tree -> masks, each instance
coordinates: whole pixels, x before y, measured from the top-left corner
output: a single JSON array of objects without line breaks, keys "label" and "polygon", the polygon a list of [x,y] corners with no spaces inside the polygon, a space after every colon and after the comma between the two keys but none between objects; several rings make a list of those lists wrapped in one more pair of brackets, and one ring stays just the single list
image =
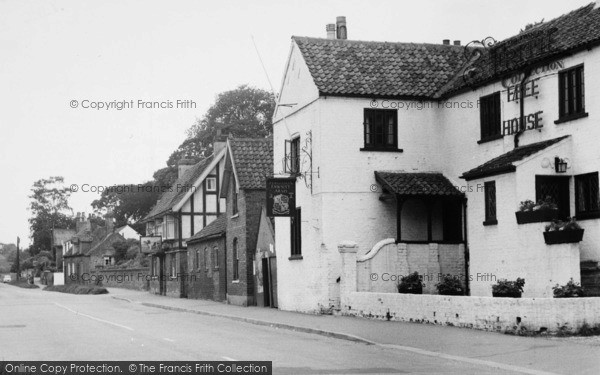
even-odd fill
[{"label": "tree", "polygon": [[112,189],[107,189],[103,191],[100,198],[92,202],[92,207],[101,214],[110,216],[114,219],[117,226],[128,225],[135,225],[134,223],[140,220],[148,214],[164,190],[153,181],[151,181],[141,184],[129,184],[119,185]]},{"label": "tree", "polygon": [[254,88],[246,85],[242,85],[235,89],[221,93],[217,96],[214,104],[209,108],[204,116],[187,130],[187,139],[172,153],[167,161],[167,167],[157,170],[153,176],[157,185],[169,187],[177,180],[177,163],[182,159],[186,158],[198,161],[211,155],[213,151],[213,144],[219,130],[224,135],[230,134],[235,137],[254,138],[264,138],[272,135],[272,118],[275,107],[275,102],[273,94],[261,89]]},{"label": "tree", "polygon": [[64,181],[63,177],[57,176],[45,179],[41,179],[35,182],[31,190],[32,194],[28,197],[32,199],[29,209],[33,215],[29,220],[32,243],[29,250],[33,256],[43,250],[49,251],[51,247],[51,230],[54,228],[69,228],[74,226],[74,221],[72,217],[72,210],[67,202],[71,192],[69,188],[63,186]]}]

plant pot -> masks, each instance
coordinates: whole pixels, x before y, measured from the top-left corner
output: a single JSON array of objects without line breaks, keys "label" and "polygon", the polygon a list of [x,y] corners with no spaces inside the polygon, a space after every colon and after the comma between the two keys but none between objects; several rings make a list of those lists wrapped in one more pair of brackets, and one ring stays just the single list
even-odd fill
[{"label": "plant pot", "polygon": [[544,235],[545,243],[550,245],[551,244],[576,243],[581,241],[583,237],[584,229],[577,229],[573,230],[569,230],[549,231],[543,233]]},{"label": "plant pot", "polygon": [[503,293],[493,292],[493,297],[506,298],[521,298],[522,293],[520,292],[515,292],[509,293],[511,292]]},{"label": "plant pot", "polygon": [[422,286],[420,285],[418,286],[399,286],[398,289],[399,293],[406,294],[422,294]]},{"label": "plant pot", "polygon": [[526,211],[519,211],[515,212],[516,217],[518,225],[519,224],[533,223],[540,222],[549,222],[558,218],[559,213],[557,209],[542,209],[544,210]]}]

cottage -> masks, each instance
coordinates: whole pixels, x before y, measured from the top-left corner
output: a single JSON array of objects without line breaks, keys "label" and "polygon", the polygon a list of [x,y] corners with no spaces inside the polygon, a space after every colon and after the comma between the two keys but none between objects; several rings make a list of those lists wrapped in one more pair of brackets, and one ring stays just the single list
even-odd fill
[{"label": "cottage", "polygon": [[[596,4],[591,4],[556,19],[540,24],[502,42],[463,46],[460,42],[439,44],[348,41],[345,20],[343,33],[328,32],[328,39],[293,37],[274,118],[274,171],[277,177],[296,177],[296,215],[291,218],[275,218],[275,240],[279,254],[277,261],[280,309],[319,312],[339,309],[342,260],[337,245],[351,241],[357,244],[357,290],[394,292],[399,276],[415,271],[424,277],[425,293],[436,293],[435,285],[442,273],[457,276],[472,296],[491,296],[491,285],[500,278],[526,278],[524,297],[549,297],[553,285],[580,278],[581,264],[595,271],[600,257],[600,211],[598,195],[599,148],[595,145],[600,129],[594,125],[598,53],[600,17]],[[547,199],[558,205],[559,217],[575,216],[585,231],[582,242],[558,245],[547,244],[544,239],[545,222],[518,224],[515,215],[521,201]]]},{"label": "cottage", "polygon": [[225,211],[226,201],[220,196],[225,163],[226,147],[226,142],[215,142],[213,155],[195,164],[185,159],[178,164],[178,178],[174,184],[168,188],[142,222],[146,223],[146,234],[150,236],[162,236],[162,247],[161,251],[151,256],[151,274],[150,288],[153,293],[186,298],[188,294],[188,263],[187,240],[217,219],[218,215]]}]

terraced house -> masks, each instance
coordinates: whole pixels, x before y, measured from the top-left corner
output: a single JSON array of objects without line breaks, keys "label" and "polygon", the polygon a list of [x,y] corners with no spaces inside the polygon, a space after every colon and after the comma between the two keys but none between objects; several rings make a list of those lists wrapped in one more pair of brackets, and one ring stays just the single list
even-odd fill
[{"label": "terraced house", "polygon": [[[339,295],[342,278],[353,290],[368,292],[396,292],[397,277],[417,270],[425,282],[425,293],[436,293],[435,285],[441,273],[458,276],[471,296],[492,296],[491,285],[498,279],[526,278],[524,297],[552,297],[552,285],[565,283],[571,278],[593,284],[600,258],[600,212],[598,190],[600,119],[600,99],[597,88],[600,77],[600,10],[595,2],[558,18],[534,26],[504,41],[489,39],[465,45],[447,40],[440,44],[350,41],[345,19],[327,27],[328,38],[293,37],[274,119],[274,172],[279,177],[296,177],[296,217],[275,219],[279,297],[281,309],[317,312],[343,308]],[[521,202],[545,200],[556,206],[555,218],[576,217],[584,232],[582,237],[552,241],[545,231],[550,219],[538,217],[531,222],[516,221]],[[344,273],[348,266],[342,259],[351,259],[354,276]]]}]

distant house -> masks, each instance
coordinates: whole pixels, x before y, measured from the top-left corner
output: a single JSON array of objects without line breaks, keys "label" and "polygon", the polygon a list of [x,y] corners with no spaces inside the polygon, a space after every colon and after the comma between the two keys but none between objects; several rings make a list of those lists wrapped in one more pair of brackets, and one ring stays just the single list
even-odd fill
[{"label": "distant house", "polygon": [[214,154],[194,165],[185,159],[179,162],[178,178],[172,186],[168,187],[151,211],[143,220],[146,225],[146,236],[162,236],[162,248],[160,252],[151,256],[152,279],[150,283],[150,291],[157,294],[181,297],[187,297],[187,280],[188,266],[187,240],[215,220],[225,209],[225,199],[220,197],[221,187],[225,164],[226,142],[214,142]]},{"label": "distant house", "polygon": [[261,212],[266,202],[266,178],[272,175],[273,169],[273,148],[272,139],[227,139],[227,158],[221,198],[226,198],[227,204],[226,215],[227,219],[226,240],[227,286],[227,303],[242,305],[256,305],[255,286],[255,258]]},{"label": "distant house", "polygon": [[62,270],[63,264],[63,244],[71,239],[77,232],[73,229],[67,229],[55,228],[52,229],[51,246],[53,256],[55,261],[56,267],[58,270]]},{"label": "distant house", "polygon": [[119,234],[125,238],[126,239],[130,239],[139,240],[141,235],[134,229],[130,226],[129,225],[125,225],[116,228],[115,232]]},{"label": "distant house", "polygon": [[218,218],[188,240],[188,267],[189,279],[188,298],[209,299],[217,301],[225,301],[227,292],[226,245],[226,240],[227,218],[226,214],[221,214]]},{"label": "distant house", "polygon": [[95,269],[102,266],[114,264],[114,251],[111,246],[114,242],[126,240],[119,234],[114,232],[114,227],[111,219],[105,220],[105,226],[103,227],[97,225],[82,216],[77,218],[76,227],[76,233],[69,240],[64,242],[63,267],[65,275],[65,283],[84,283],[89,281],[90,272]]}]

